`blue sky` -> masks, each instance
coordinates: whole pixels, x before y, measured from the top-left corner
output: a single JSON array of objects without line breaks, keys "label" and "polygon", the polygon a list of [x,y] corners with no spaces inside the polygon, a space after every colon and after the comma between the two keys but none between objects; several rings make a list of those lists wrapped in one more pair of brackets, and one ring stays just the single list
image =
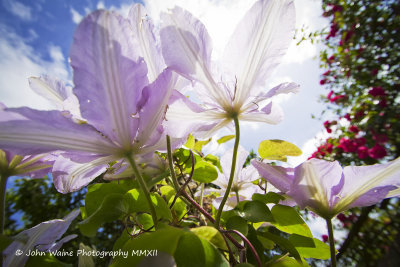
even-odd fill
[{"label": "blue sky", "polygon": [[[39,109],[52,109],[50,104],[30,90],[27,78],[47,74],[71,83],[72,73],[68,63],[68,55],[75,27],[86,14],[99,8],[112,9],[126,15],[133,1],[119,0],[0,0],[0,101],[10,107],[27,106]],[[276,71],[269,79],[270,88],[284,81],[292,81],[300,84],[301,90],[299,94],[277,98],[285,114],[285,120],[280,125],[270,125],[255,123],[241,124],[241,144],[248,150],[253,149],[257,151],[258,145],[264,139],[283,139],[294,143],[305,151],[303,157],[290,159],[289,163],[295,165],[303,161],[313,152],[315,145],[315,136],[323,136],[322,122],[311,118],[311,114],[318,115],[326,107],[318,102],[319,95],[327,92],[319,85],[320,75],[324,71],[319,68],[318,46],[305,42],[298,47],[293,43],[282,63]],[[143,0],[149,13],[157,25],[159,12],[176,5],[186,8],[201,20],[206,26],[213,40],[215,56],[220,54],[226,41],[241,18],[256,0]],[[310,30],[319,30],[328,23],[322,16],[320,0],[295,0],[296,8],[296,28],[300,29],[304,25]],[[232,145],[231,141],[219,147],[215,142],[207,149],[220,154]],[[225,129],[214,139],[232,132]],[[320,227],[322,233],[325,227]]]}]

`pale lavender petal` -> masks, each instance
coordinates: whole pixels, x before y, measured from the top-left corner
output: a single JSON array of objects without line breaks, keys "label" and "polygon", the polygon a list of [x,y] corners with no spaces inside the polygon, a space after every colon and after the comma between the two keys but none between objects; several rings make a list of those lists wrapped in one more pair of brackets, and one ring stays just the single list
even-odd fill
[{"label": "pale lavender petal", "polygon": [[[236,163],[234,179],[237,180],[240,176],[240,174],[243,168],[243,166],[249,153],[241,146],[239,146],[238,149]],[[233,153],[233,148],[229,150],[221,157],[220,163],[222,168],[223,173],[227,178],[229,180],[231,169]]]},{"label": "pale lavender petal", "polygon": [[397,196],[394,193],[389,195],[390,191],[395,190],[400,187],[400,158],[395,160],[384,164],[379,164],[368,166],[351,166],[345,167],[343,171],[345,179],[343,190],[339,193],[341,197],[340,203],[338,204],[340,209],[348,209],[348,207],[353,207],[357,205],[363,206],[377,203],[387,197]]},{"label": "pale lavender petal", "polygon": [[252,89],[256,88],[264,87],[266,79],[280,62],[286,52],[294,33],[295,19],[295,12],[294,5],[292,0],[282,0],[278,1],[266,0],[258,0],[252,7],[238,25],[227,46],[223,58],[224,65],[234,74],[238,81],[238,86],[236,103],[243,103],[251,94],[255,95],[258,93]]},{"label": "pale lavender petal", "polygon": [[239,114],[239,118],[240,120],[256,122],[263,122],[271,124],[277,124],[282,121],[284,116],[282,110],[280,106],[272,102],[268,104],[260,110],[255,110],[243,112],[244,113]]},{"label": "pale lavender petal", "polygon": [[261,177],[265,179],[275,187],[284,193],[288,192],[294,180],[294,169],[290,168],[285,168],[278,166],[272,166],[266,163],[260,162],[254,159],[250,162],[258,171]]},{"label": "pale lavender petal", "polygon": [[189,100],[188,98],[176,91],[174,91],[169,104],[166,115],[166,121],[162,122],[164,126],[168,135],[178,138],[186,137],[189,133],[204,132],[210,130],[217,125],[219,121],[223,121],[223,114],[213,110],[206,110],[195,103]]},{"label": "pale lavender petal", "polygon": [[12,120],[16,113],[24,119],[6,121],[0,122],[0,147],[7,149],[11,149],[19,155],[31,155],[58,150],[75,151],[83,151],[98,154],[110,154],[115,152],[115,145],[110,142],[107,138],[98,133],[98,131],[88,124],[78,124],[66,117],[59,111],[40,111],[27,108],[11,108],[0,112],[0,117],[8,118],[9,113]]},{"label": "pale lavender petal", "polygon": [[355,207],[360,207],[373,205],[378,203],[387,197],[390,191],[394,190],[398,188],[398,186],[390,185],[386,185],[388,186],[384,186],[376,187],[368,191],[358,198],[348,206],[347,205],[347,209],[349,209]]},{"label": "pale lavender petal", "polygon": [[70,54],[71,62],[74,72],[74,92],[79,99],[82,116],[99,131],[116,141],[123,147],[130,147],[137,129],[137,125],[132,117],[138,112],[136,106],[141,94],[142,88],[148,84],[147,75],[147,67],[136,51],[132,29],[129,21],[116,14],[104,10],[91,13],[81,22],[75,32]]},{"label": "pale lavender petal", "polygon": [[55,105],[59,110],[63,110],[63,103],[68,97],[72,95],[72,87],[67,87],[63,81],[45,75],[40,77],[29,77],[29,84],[31,89],[41,96],[45,98]]},{"label": "pale lavender petal", "polygon": [[139,113],[139,124],[138,131],[135,142],[135,146],[141,147],[151,140],[154,135],[156,136],[151,143],[154,144],[160,138],[160,123],[164,120],[168,102],[172,92],[176,79],[176,74],[171,73],[171,72],[168,68],[161,73],[153,83],[143,89],[141,103],[141,109]]},{"label": "pale lavender petal", "polygon": [[64,237],[55,243],[47,245],[43,245],[38,246],[38,249],[46,251],[50,251],[54,252],[59,250],[62,246],[65,242],[66,243],[71,240],[79,236],[75,234],[73,234]]},{"label": "pale lavender petal", "polygon": [[59,156],[55,162],[53,166],[52,174],[53,176],[53,182],[57,190],[61,193],[68,193],[77,191],[87,185],[93,180],[100,175],[106,171],[109,163],[116,159],[113,157],[102,157],[87,163],[78,163],[74,162],[69,159]]},{"label": "pale lavender petal", "polygon": [[218,86],[213,77],[210,64],[211,52],[211,40],[204,25],[190,13],[176,6],[169,14],[162,13],[163,27],[160,32],[162,44],[162,52],[167,65],[188,79],[198,81],[202,83],[207,88],[209,93],[213,100],[222,106],[226,106],[230,105],[224,92]]},{"label": "pale lavender petal", "polygon": [[[61,237],[67,230],[72,221],[80,214],[80,210],[74,210],[63,219],[59,219],[43,222],[29,229],[23,231],[14,237],[15,241],[10,244],[3,252],[3,255],[5,255],[5,259],[3,261],[3,266],[24,266],[28,258],[25,254],[30,250],[41,249],[41,245],[45,251],[47,248],[55,246],[58,247],[57,242]],[[24,254],[16,256],[15,255],[17,250],[21,250]],[[70,236],[69,238],[60,240],[59,242],[65,242],[71,239]],[[24,240],[22,241],[16,241],[18,240]]]},{"label": "pale lavender petal", "polygon": [[277,95],[282,94],[294,93],[298,93],[299,91],[300,86],[298,84],[291,82],[284,82],[286,83],[278,84],[280,85],[274,87],[268,91],[268,92],[257,97],[257,101],[258,101],[270,98]]},{"label": "pale lavender petal", "polygon": [[134,35],[137,40],[138,46],[135,47],[140,50],[139,55],[143,57],[147,65],[148,71],[148,76],[150,83],[157,79],[158,76],[162,71],[165,67],[163,60],[159,43],[154,34],[154,26],[151,20],[147,14],[146,8],[140,4],[136,4],[131,7],[129,12],[128,19],[130,21]]},{"label": "pale lavender petal", "polygon": [[323,208],[327,210],[333,208],[334,203],[331,202],[335,199],[332,195],[332,188],[342,183],[342,168],[337,161],[332,162],[316,159],[311,159],[295,168],[295,179],[288,194],[290,196],[302,207],[306,205],[317,210]]}]

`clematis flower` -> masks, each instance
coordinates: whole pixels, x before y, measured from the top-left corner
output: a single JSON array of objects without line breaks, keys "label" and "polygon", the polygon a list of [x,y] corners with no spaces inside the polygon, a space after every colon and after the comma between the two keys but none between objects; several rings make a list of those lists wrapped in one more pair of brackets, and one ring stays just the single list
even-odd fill
[{"label": "clematis flower", "polygon": [[[225,206],[224,205],[224,210],[233,209],[238,203],[238,201],[251,200],[252,195],[255,193],[264,193],[257,185],[251,183],[259,178],[259,176],[256,169],[251,165],[244,168],[243,166],[249,154],[243,147],[239,146],[234,177],[231,193]],[[220,161],[223,173],[219,173],[217,180],[212,182],[221,188],[219,191],[223,193],[226,191],[229,179],[230,172],[232,161],[233,148],[225,153],[222,157]],[[217,197],[213,202],[214,207],[218,208],[221,202],[222,197]]]},{"label": "clematis flower", "polygon": [[[176,80],[172,72],[157,61],[157,55],[152,55],[156,50],[154,36],[151,31],[151,22],[143,19],[140,6],[134,6],[130,13],[130,19],[126,19],[115,13],[101,10],[88,15],[79,25],[75,32],[70,54],[74,85],[73,93],[79,101],[81,120],[77,121],[74,116],[64,110],[41,111],[28,108],[8,108],[0,112],[0,147],[13,150],[22,155],[30,155],[56,151],[59,155],[53,166],[53,175],[56,188],[63,193],[79,190],[107,169],[108,163],[123,160],[128,155],[135,158],[145,156],[165,147],[165,132],[161,123],[164,118],[166,106]],[[45,86],[52,84],[48,81]],[[140,28],[136,23],[140,23]]]},{"label": "clematis flower", "polygon": [[34,156],[30,155],[26,156],[22,156],[16,155],[10,151],[0,149],[0,175],[1,179],[5,178],[6,180],[9,176],[18,175],[28,175],[33,178],[41,178],[45,176],[50,170],[52,161],[48,160],[45,155],[36,155]]},{"label": "clematis flower", "polygon": [[[72,221],[80,214],[80,210],[74,210],[63,219],[57,219],[43,222],[29,229],[23,231],[13,237],[14,241],[3,251],[4,258],[3,262],[3,266],[24,266],[28,258],[27,254],[31,251],[37,250],[45,252],[56,251],[60,249],[63,244],[78,236],[74,234],[63,237],[65,238],[60,239],[67,230]],[[17,251],[22,251],[21,255],[17,254]]]},{"label": "clematis flower", "polygon": [[222,58],[217,62],[211,62],[211,40],[204,25],[190,13],[178,7],[173,8],[170,13],[162,13],[163,26],[160,32],[164,59],[167,65],[186,78],[195,82],[196,97],[202,102],[201,106],[192,102],[179,92],[175,92],[169,106],[166,116],[167,129],[174,136],[181,137],[185,136],[190,132],[197,132],[207,135],[229,124],[235,118],[241,120],[263,122],[275,124],[281,121],[283,116],[280,108],[271,102],[262,105],[275,95],[298,91],[298,85],[291,83],[283,83],[265,92],[265,82],[284,55],[293,36],[295,21],[295,11],[293,1],[289,0],[260,0],[255,3],[240,22],[225,49]]},{"label": "clematis flower", "polygon": [[385,198],[400,196],[400,158],[384,164],[379,164],[368,166],[350,166],[342,168],[337,161],[333,162],[315,159],[311,159],[294,168],[286,168],[275,166],[253,160],[252,164],[258,171],[262,177],[296,201],[301,209],[307,207],[325,219],[331,219],[337,214],[353,207],[359,207],[373,205]]}]

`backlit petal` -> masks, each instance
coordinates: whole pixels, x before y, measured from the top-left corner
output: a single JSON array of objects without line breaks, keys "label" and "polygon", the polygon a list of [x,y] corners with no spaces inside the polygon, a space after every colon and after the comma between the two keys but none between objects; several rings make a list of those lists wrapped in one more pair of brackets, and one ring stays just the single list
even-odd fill
[{"label": "backlit petal", "polygon": [[264,86],[266,79],[271,73],[274,68],[279,64],[287,49],[293,36],[295,23],[295,11],[293,1],[289,0],[260,0],[255,3],[238,25],[227,46],[223,58],[223,63],[228,70],[235,75],[238,81],[238,88],[235,103],[243,103],[251,94],[255,95],[258,93],[252,88]]},{"label": "backlit petal", "polygon": [[138,112],[136,105],[139,100],[142,89],[148,83],[146,64],[140,59],[135,47],[135,41],[129,21],[116,14],[104,10],[91,13],[81,22],[75,32],[70,54],[71,62],[74,72],[74,92],[79,99],[82,116],[86,119],[101,132],[125,147],[129,147],[133,140],[137,125],[132,117]]}]

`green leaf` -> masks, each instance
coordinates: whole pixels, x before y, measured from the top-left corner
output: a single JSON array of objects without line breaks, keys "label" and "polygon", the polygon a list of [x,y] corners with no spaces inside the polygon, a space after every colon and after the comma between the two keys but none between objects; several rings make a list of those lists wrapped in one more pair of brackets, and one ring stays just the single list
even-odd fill
[{"label": "green leaf", "polygon": [[89,186],[85,198],[85,202],[86,216],[89,216],[95,212],[99,207],[99,206],[103,201],[105,197],[111,194],[120,194],[122,195],[126,193],[129,189],[123,187],[116,183],[102,183],[100,184],[94,184]]},{"label": "green leaf", "polygon": [[[150,214],[150,209],[147,201],[143,191],[138,189],[133,189],[129,191],[124,195],[126,201],[129,205],[129,213],[144,212],[149,212]],[[164,200],[161,196],[155,193],[150,193],[150,197],[154,206],[158,218],[164,218],[168,220],[172,219],[171,211]]]},{"label": "green leaf", "polygon": [[188,137],[187,142],[186,141],[185,146],[189,149],[193,149],[195,144],[195,138],[194,136],[190,134]]},{"label": "green leaf", "polygon": [[290,257],[284,256],[280,256],[276,255],[278,256],[274,256],[271,261],[268,262],[267,266],[270,267],[301,267],[308,266],[308,264],[304,263],[305,262],[301,263]]},{"label": "green leaf", "polygon": [[185,232],[182,236],[179,241],[177,248],[174,254],[175,261],[177,266],[204,267],[229,267],[229,263],[225,259],[221,253],[210,243],[206,240],[205,240],[190,232]]},{"label": "green leaf", "polygon": [[301,262],[302,261],[301,257],[299,253],[293,244],[288,240],[278,235],[268,232],[261,231],[257,231],[257,234],[272,241],[277,244],[280,248],[285,250],[289,252],[298,262]]},{"label": "green leaf", "polygon": [[258,152],[261,158],[265,159],[274,160],[285,161],[287,160],[287,156],[298,156],[302,154],[302,151],[295,145],[289,142],[281,140],[263,140],[259,145],[259,147]]},{"label": "green leaf", "polygon": [[207,145],[212,139],[213,138],[208,138],[210,139],[200,141],[196,141],[195,145],[194,146],[194,150],[198,152],[201,152],[203,146]]},{"label": "green leaf", "polygon": [[132,253],[142,250],[157,250],[157,254],[162,254],[159,252],[164,252],[170,255],[174,255],[175,252],[178,245],[178,241],[185,232],[184,230],[174,227],[166,226],[163,228],[161,228],[154,232],[144,233],[133,239],[129,239],[123,246],[122,251],[128,252],[128,257],[124,258],[123,255],[120,255],[115,258],[111,266],[115,267],[124,266],[138,266],[139,262],[146,256],[142,254],[138,255],[138,254],[133,255]]},{"label": "green leaf", "polygon": [[228,136],[224,136],[218,139],[217,142],[219,144],[225,143],[226,142],[236,137],[234,136],[236,135],[226,135]]},{"label": "green leaf", "polygon": [[246,219],[251,222],[255,223],[260,222],[268,222],[273,221],[273,218],[271,212],[267,206],[263,203],[259,201],[255,200],[257,201],[250,201],[246,203],[245,204],[243,210],[245,220]]},{"label": "green leaf", "polygon": [[38,267],[36,266],[45,267],[72,267],[72,264],[67,264],[60,261],[54,256],[50,255],[50,253],[46,253],[46,255],[42,256],[41,255],[35,256],[30,256],[25,266],[28,267]]},{"label": "green leaf", "polygon": [[206,161],[202,160],[200,161],[196,161],[194,172],[192,177],[195,181],[203,183],[209,183],[213,181],[218,177],[218,173],[214,165]]},{"label": "green leaf", "polygon": [[289,237],[289,241],[294,245],[301,256],[305,258],[312,258],[326,260],[330,258],[330,246],[321,241],[317,239],[303,236],[295,234],[293,234]]},{"label": "green leaf", "polygon": [[242,234],[246,236],[248,233],[248,228],[247,221],[241,217],[239,216],[233,216],[228,219],[226,223],[226,228],[229,230],[236,230],[242,233]]},{"label": "green leaf", "polygon": [[312,237],[312,233],[307,225],[295,209],[291,207],[277,204],[273,207],[271,211],[275,221],[271,223],[277,228],[282,231],[291,234],[297,234],[308,237]]},{"label": "green leaf", "polygon": [[257,193],[253,194],[252,199],[253,200],[257,200],[262,202],[266,204],[271,203],[278,204],[279,202],[280,201],[285,199],[286,198],[281,195],[273,192],[269,192],[266,194],[259,194]]},{"label": "green leaf", "polygon": [[[78,267],[93,267],[95,266],[94,261],[92,257],[93,256],[85,255],[80,254],[78,260]],[[85,245],[82,243],[79,244],[79,249],[82,250],[90,251],[94,250],[94,249],[90,247]]]},{"label": "green leaf", "polygon": [[172,197],[175,196],[176,193],[174,188],[172,186],[166,185],[167,186],[162,186],[160,189],[162,195],[166,197],[167,202],[169,202]]},{"label": "green leaf", "polygon": [[98,229],[103,223],[107,222],[111,222],[116,220],[124,214],[127,214],[129,211],[129,205],[123,195],[119,194],[110,194],[102,198],[103,200],[100,206],[97,207],[99,208],[83,221],[78,224],[82,233],[87,236],[92,237],[96,235]]},{"label": "green leaf", "polygon": [[220,164],[220,161],[218,157],[211,154],[209,154],[203,159],[207,161],[207,162],[211,162],[214,166],[216,166],[220,172],[222,172],[222,168]]},{"label": "green leaf", "polygon": [[138,214],[136,217],[136,221],[137,219],[138,223],[142,225],[143,229],[149,229],[154,225],[153,220],[151,215],[146,213],[141,213],[143,214]]},{"label": "green leaf", "polygon": [[207,226],[203,226],[195,228],[189,229],[198,236],[212,243],[216,247],[224,250],[228,250],[228,249],[224,240],[224,239],[221,234],[215,227]]}]

